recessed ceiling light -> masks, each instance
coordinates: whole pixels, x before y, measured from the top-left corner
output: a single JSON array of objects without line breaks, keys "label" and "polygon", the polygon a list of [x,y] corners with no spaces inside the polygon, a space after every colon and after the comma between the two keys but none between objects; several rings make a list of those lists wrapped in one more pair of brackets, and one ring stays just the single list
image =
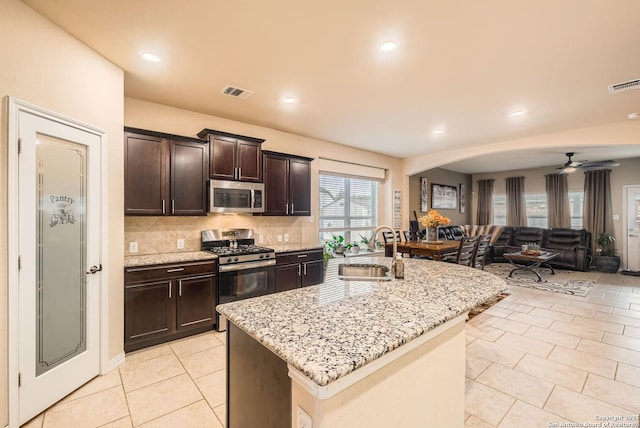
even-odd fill
[{"label": "recessed ceiling light", "polygon": [[394,41],[384,41],[379,47],[381,51],[386,52],[390,52],[394,51],[397,47],[398,46],[396,42]]},{"label": "recessed ceiling light", "polygon": [[513,117],[521,117],[525,115],[526,113],[526,112],[522,110],[517,110],[519,111],[515,111],[510,114],[512,118]]},{"label": "recessed ceiling light", "polygon": [[155,54],[150,52],[142,51],[141,53],[140,51],[140,56],[145,60],[151,62],[156,62],[154,63],[160,62],[160,58],[159,56]]},{"label": "recessed ceiling light", "polygon": [[638,112],[634,113],[629,113],[628,115],[628,119],[633,120],[640,118],[640,113],[636,113]]},{"label": "recessed ceiling light", "polygon": [[437,129],[432,131],[433,135],[440,135],[444,134],[445,131],[442,129]]},{"label": "recessed ceiling light", "polygon": [[285,97],[284,99],[283,97],[283,102],[287,104],[292,104],[296,103],[296,99],[292,97]]}]

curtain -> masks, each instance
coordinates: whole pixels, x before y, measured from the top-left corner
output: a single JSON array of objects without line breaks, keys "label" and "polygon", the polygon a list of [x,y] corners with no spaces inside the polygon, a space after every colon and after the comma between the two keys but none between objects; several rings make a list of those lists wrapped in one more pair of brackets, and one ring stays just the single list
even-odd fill
[{"label": "curtain", "polygon": [[605,232],[613,235],[612,211],[610,181],[610,176],[611,170],[585,171],[584,192],[583,227],[591,233],[591,247],[594,251],[597,247],[597,241],[599,234]]},{"label": "curtain", "polygon": [[567,174],[550,174],[545,175],[546,183],[547,208],[548,228],[571,228],[567,178]]},{"label": "curtain", "polygon": [[506,204],[507,226],[519,227],[523,226],[527,226],[527,221],[524,188],[524,177],[510,177],[506,179]]},{"label": "curtain", "polygon": [[478,180],[478,198],[477,221],[477,225],[488,225],[493,223],[493,187],[494,179]]}]

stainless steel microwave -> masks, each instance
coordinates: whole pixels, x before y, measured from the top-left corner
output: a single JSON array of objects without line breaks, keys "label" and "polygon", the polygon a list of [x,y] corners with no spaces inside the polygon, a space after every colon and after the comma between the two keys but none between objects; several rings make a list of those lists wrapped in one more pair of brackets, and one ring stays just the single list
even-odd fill
[{"label": "stainless steel microwave", "polygon": [[210,199],[209,201],[210,205],[209,212],[216,213],[260,213],[264,212],[264,184],[221,180],[209,180]]}]

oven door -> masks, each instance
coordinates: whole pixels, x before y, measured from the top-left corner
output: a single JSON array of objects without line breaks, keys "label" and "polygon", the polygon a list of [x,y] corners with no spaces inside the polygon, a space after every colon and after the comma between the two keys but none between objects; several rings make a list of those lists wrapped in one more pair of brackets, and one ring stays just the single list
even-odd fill
[{"label": "oven door", "polygon": [[[218,285],[218,304],[222,304],[258,296],[275,293],[275,260],[252,262],[231,265],[225,265],[219,266]],[[226,328],[226,320],[219,316],[218,325],[218,330],[223,332]]]}]

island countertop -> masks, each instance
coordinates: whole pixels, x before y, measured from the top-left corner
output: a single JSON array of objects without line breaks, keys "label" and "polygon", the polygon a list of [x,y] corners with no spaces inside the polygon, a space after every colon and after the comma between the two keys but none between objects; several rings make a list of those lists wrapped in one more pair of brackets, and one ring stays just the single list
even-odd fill
[{"label": "island countertop", "polygon": [[[340,259],[331,260],[323,284],[221,305],[217,306],[218,311],[256,340],[318,385],[324,386],[403,345],[455,317],[475,307],[506,289],[506,283],[501,278],[480,270],[449,263],[405,258],[405,279],[386,281],[345,281],[338,279],[338,264],[350,262]],[[350,263],[375,263],[390,267],[391,258],[375,257],[362,257]]]}]

